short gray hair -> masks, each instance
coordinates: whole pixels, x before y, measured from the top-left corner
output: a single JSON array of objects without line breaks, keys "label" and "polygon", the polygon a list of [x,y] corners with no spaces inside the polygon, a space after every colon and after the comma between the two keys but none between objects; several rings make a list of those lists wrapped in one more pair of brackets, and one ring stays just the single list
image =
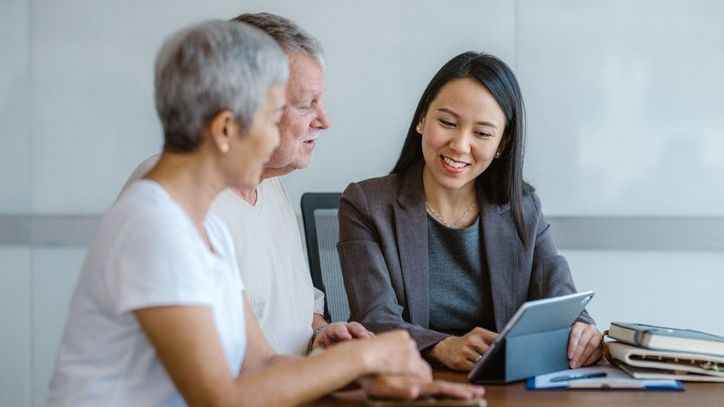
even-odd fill
[{"label": "short gray hair", "polygon": [[287,53],[298,53],[314,57],[319,62],[320,66],[324,67],[323,49],[320,42],[297,24],[291,20],[274,14],[264,12],[262,13],[249,13],[241,14],[231,21],[243,22],[254,26],[262,30],[272,37]]},{"label": "short gray hair", "polygon": [[202,133],[209,120],[225,109],[234,113],[243,131],[248,129],[259,106],[265,100],[272,85],[285,85],[289,72],[287,58],[280,46],[268,35],[253,26],[236,22],[208,21],[178,31],[165,41],[157,55],[155,66],[155,103],[164,131],[164,151],[189,152],[194,150],[200,145]]}]

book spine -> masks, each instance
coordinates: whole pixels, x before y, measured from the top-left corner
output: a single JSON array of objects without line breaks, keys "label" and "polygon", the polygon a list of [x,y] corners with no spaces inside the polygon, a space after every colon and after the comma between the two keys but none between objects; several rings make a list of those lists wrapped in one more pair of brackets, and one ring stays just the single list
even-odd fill
[{"label": "book spine", "polygon": [[633,337],[635,345],[638,346],[648,348],[649,340],[651,334],[657,332],[657,329],[641,329],[636,329]]}]

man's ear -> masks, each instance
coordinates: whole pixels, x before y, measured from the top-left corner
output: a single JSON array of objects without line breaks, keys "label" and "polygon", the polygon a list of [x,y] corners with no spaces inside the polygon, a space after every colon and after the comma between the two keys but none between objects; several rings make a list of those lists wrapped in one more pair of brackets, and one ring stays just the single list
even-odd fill
[{"label": "man's ear", "polygon": [[213,117],[209,123],[208,128],[210,135],[212,145],[218,149],[222,153],[226,153],[229,151],[231,144],[231,137],[236,135],[235,130],[234,114],[227,110],[220,112]]}]

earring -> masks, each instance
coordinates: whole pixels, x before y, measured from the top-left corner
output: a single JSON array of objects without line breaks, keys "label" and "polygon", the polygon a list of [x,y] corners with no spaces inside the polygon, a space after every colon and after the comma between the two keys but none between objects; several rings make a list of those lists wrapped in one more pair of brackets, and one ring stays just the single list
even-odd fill
[{"label": "earring", "polygon": [[500,158],[501,154],[501,152],[499,151],[495,154],[495,158]]},{"label": "earring", "polygon": [[221,144],[220,143],[219,147],[222,153],[226,154],[229,150],[229,144],[225,143]]},{"label": "earring", "polygon": [[424,123],[424,118],[423,118],[421,119],[420,119],[416,127],[416,131],[421,134],[422,132],[422,127]]}]

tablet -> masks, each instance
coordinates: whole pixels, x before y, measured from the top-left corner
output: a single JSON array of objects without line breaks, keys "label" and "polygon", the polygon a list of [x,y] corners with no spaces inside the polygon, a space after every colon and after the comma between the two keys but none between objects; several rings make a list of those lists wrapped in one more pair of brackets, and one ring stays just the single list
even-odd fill
[{"label": "tablet", "polygon": [[566,328],[571,326],[594,295],[593,291],[585,292],[524,302],[496,338],[485,353],[481,357],[468,375],[468,379],[472,381],[485,369],[507,337],[512,337]]}]

